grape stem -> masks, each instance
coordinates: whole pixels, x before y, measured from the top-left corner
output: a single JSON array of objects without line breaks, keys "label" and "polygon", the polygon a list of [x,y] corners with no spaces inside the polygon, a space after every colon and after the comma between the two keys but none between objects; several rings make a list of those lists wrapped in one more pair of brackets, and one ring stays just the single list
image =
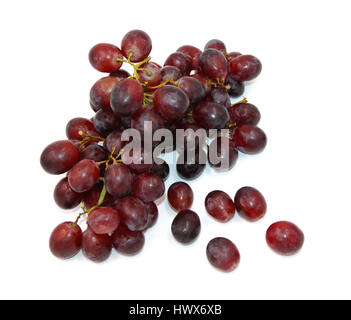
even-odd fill
[{"label": "grape stem", "polygon": [[238,104],[243,103],[247,103],[248,101],[248,100],[245,96],[243,99],[239,101],[232,104],[231,103],[231,107],[232,107]]},{"label": "grape stem", "polygon": [[[133,55],[133,53],[130,53],[127,60],[125,59],[120,58],[116,58],[116,61],[130,64],[132,66],[134,70],[133,75],[128,78],[133,78],[139,81],[139,78],[138,71],[142,71],[146,70],[145,68],[141,68],[142,65],[150,61],[151,59],[151,57],[150,56],[138,63],[134,63],[130,61],[130,60]],[[147,73],[150,77],[152,74],[152,72],[148,70],[147,69]]]}]

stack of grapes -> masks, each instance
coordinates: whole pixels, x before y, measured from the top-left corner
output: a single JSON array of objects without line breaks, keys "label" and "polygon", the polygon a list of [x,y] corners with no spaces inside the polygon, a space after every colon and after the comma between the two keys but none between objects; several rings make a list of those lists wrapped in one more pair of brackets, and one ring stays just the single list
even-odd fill
[{"label": "stack of grapes", "polygon": [[[175,138],[177,129],[184,129],[183,139],[186,144],[195,137],[192,133],[197,130],[228,129],[228,134],[215,137],[219,157],[224,156],[220,149],[222,139],[226,139],[229,146],[227,170],[233,167],[238,157],[238,151],[252,155],[263,150],[266,144],[266,135],[257,125],[260,119],[260,111],[245,99],[232,106],[230,97],[240,97],[244,92],[244,83],[258,77],[262,67],[260,61],[253,56],[228,51],[222,41],[210,40],[202,51],[193,46],[187,45],[181,47],[167,58],[163,67],[150,59],[152,45],[150,37],[142,30],[132,30],[123,37],[120,49],[115,45],[103,43],[93,47],[89,54],[90,63],[96,70],[108,74],[93,85],[90,92],[90,104],[95,113],[92,119],[76,118],[69,121],[66,127],[67,140],[56,141],[45,148],[41,156],[41,165],[46,172],[57,175],[68,173],[57,185],[54,192],[54,198],[58,206],[64,209],[72,209],[81,205],[81,212],[75,221],[62,223],[55,228],[50,238],[50,249],[55,256],[66,259],[74,256],[81,250],[88,259],[98,262],[107,260],[113,247],[121,254],[135,254],[141,250],[145,242],[144,233],[156,223],[158,210],[155,202],[165,194],[164,180],[168,178],[169,168],[167,163],[145,162],[145,148],[141,147],[138,161],[128,163],[124,148],[128,142],[121,138],[126,129],[136,129],[144,142],[147,134],[144,124],[151,121],[151,135],[159,129],[169,129]],[[176,167],[179,177],[190,180],[197,178],[203,171],[206,164],[200,161],[200,154],[205,152],[202,145],[193,140],[195,148],[195,159],[187,159],[187,148],[177,149],[179,157]],[[78,223],[81,217],[87,217],[87,228],[83,233]],[[209,164],[216,169],[221,165],[208,159]],[[128,65],[132,72],[121,69],[122,65]],[[151,141],[152,147],[156,147],[161,141]],[[172,141],[171,149],[176,147]],[[174,230],[178,229],[175,222]]]}]

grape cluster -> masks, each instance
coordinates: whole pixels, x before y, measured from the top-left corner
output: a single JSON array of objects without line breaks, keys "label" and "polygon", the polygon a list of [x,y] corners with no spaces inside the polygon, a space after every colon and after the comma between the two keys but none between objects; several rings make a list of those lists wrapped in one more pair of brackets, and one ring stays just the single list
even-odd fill
[{"label": "grape cluster", "polygon": [[[81,206],[81,211],[75,221],[61,223],[53,231],[50,238],[50,249],[55,256],[65,259],[71,258],[81,250],[88,259],[97,262],[105,261],[110,255],[113,247],[120,253],[130,255],[138,253],[143,247],[145,240],[144,232],[156,223],[158,215],[157,201],[165,194],[165,181],[170,173],[169,165],[152,157],[148,162],[149,152],[145,146],[149,143],[153,152],[164,141],[153,136],[160,129],[167,129],[174,139],[166,146],[164,152],[176,150],[178,154],[176,169],[181,179],[192,180],[202,175],[207,162],[216,170],[231,170],[238,158],[238,153],[257,154],[265,148],[267,141],[264,131],[257,126],[261,116],[259,110],[245,98],[233,105],[230,99],[243,96],[246,82],[254,79],[261,73],[262,64],[256,57],[236,52],[228,52],[224,43],[216,39],[208,42],[203,51],[191,45],[184,45],[167,57],[163,67],[150,59],[152,43],[148,34],[140,30],[132,30],[123,37],[120,47],[106,43],[97,44],[89,51],[89,60],[94,69],[107,74],[93,85],[90,91],[90,105],[95,114],[91,119],[75,118],[68,122],[66,128],[67,139],[54,142],[45,148],[40,159],[43,169],[50,174],[67,174],[58,183],[54,191],[54,199],[59,207],[67,210]],[[238,191],[234,201],[222,191],[212,191],[206,199],[205,205],[209,214],[220,221],[227,221],[233,217],[235,210],[242,216],[251,221],[256,220],[263,216],[266,210],[264,198],[253,188],[244,188]],[[201,228],[200,217],[190,210],[194,196],[190,186],[182,181],[169,187],[168,198],[171,207],[178,213],[172,224],[172,233],[180,243],[190,243],[199,235]],[[239,262],[239,251],[228,239],[216,238],[210,242],[207,251],[208,258],[213,265],[225,270],[233,269]],[[273,226],[267,234],[267,241],[277,251],[291,252],[298,247],[298,229],[290,230],[288,223]],[[130,141],[123,138],[126,129],[135,129],[145,145],[133,149],[131,154],[125,150]],[[289,234],[290,246],[286,244],[281,236],[280,229]],[[87,228],[83,233],[78,223],[81,218],[86,218]],[[178,129],[183,129],[180,139],[183,143],[178,146]],[[194,133],[200,131],[204,133],[205,141]],[[218,156],[215,162],[210,155],[211,149]],[[132,69],[132,73],[120,68],[127,65]],[[213,129],[217,133],[214,137],[209,134]],[[133,154],[133,162],[128,161]]]}]

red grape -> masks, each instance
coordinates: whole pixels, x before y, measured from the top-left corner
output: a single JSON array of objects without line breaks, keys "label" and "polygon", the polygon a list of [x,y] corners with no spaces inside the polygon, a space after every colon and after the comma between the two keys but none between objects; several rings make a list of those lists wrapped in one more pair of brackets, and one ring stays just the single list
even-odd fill
[{"label": "red grape", "polygon": [[249,125],[241,125],[234,130],[233,139],[238,150],[244,153],[251,154],[255,154],[261,152],[265,147],[267,143],[267,138],[264,132],[259,128],[255,126]]},{"label": "red grape", "polygon": [[199,216],[194,212],[190,210],[181,210],[174,219],[172,225],[172,233],[176,240],[184,244],[188,244],[192,242],[197,238],[200,233],[201,229],[201,224]]},{"label": "red grape", "polygon": [[190,209],[192,205],[194,197],[193,191],[189,185],[183,182],[176,182],[169,187],[168,192],[168,200],[170,205],[174,210],[178,212],[186,209]]},{"label": "red grape", "polygon": [[266,202],[263,196],[257,189],[250,187],[244,187],[239,189],[236,194],[234,199],[236,208],[240,216],[241,216],[250,221],[255,221],[261,218],[265,215],[267,207]]},{"label": "red grape", "polygon": [[69,185],[67,176],[61,180],[59,182],[56,186],[54,192],[54,199],[56,203],[60,208],[65,209],[72,209],[76,207],[80,204],[83,199],[83,194],[75,192]]},{"label": "red grape", "polygon": [[110,234],[116,230],[120,223],[120,217],[118,212],[112,208],[108,207],[98,207],[90,212],[88,216],[87,223],[94,233],[99,234]]},{"label": "red grape", "polygon": [[122,141],[122,133],[124,133],[120,130],[114,130],[107,136],[105,141],[104,144],[105,149],[110,153],[112,153],[113,149],[114,151],[113,155],[117,156],[121,150],[126,144],[127,143],[126,141]]},{"label": "red grape", "polygon": [[116,77],[108,76],[110,77],[105,77],[97,81],[93,86],[90,91],[90,101],[94,111],[96,112],[100,110],[101,109],[109,109],[111,108],[110,101],[110,97],[112,90],[117,83],[121,80]]},{"label": "red grape", "polygon": [[190,76],[197,79],[202,83],[202,84],[205,89],[206,94],[209,94],[211,92],[212,88],[208,81],[209,79],[203,74],[198,72]]},{"label": "red grape", "polygon": [[[152,109],[146,108],[141,108],[135,113],[134,114],[131,119],[131,128],[138,130],[141,134],[142,138],[143,138],[146,132],[152,136],[155,131],[159,129],[164,128],[165,124],[164,120],[158,112],[153,108]],[[147,130],[145,133],[144,129],[145,123],[147,121],[151,122],[152,126],[152,131],[150,127],[146,126]]]},{"label": "red grape", "polygon": [[260,61],[255,57],[251,55],[242,55],[232,59],[229,63],[229,72],[231,77],[236,80],[243,81],[248,81],[252,80],[258,76],[261,72],[262,68],[262,65]]},{"label": "red grape", "polygon": [[221,129],[225,128],[229,121],[229,114],[227,109],[222,105],[216,103],[210,102],[203,102],[196,106],[193,112],[193,116],[197,124],[206,129]]},{"label": "red grape", "polygon": [[267,243],[271,249],[280,254],[285,255],[291,255],[296,253],[300,250],[303,245],[304,241],[304,235],[302,231],[294,224],[290,222],[286,221],[282,221],[272,224],[268,229],[266,235],[266,239]]},{"label": "red grape", "polygon": [[223,54],[219,51],[215,49],[207,49],[201,54],[200,59],[200,66],[203,73],[208,77],[213,80],[225,80],[227,76],[228,72],[228,64],[227,60]]},{"label": "red grape", "polygon": [[196,104],[203,100],[204,99],[206,94],[205,89],[202,84],[199,80],[193,77],[187,76],[183,77],[178,80],[178,87],[184,91],[188,97],[191,104]]},{"label": "red grape", "polygon": [[82,235],[82,251],[85,257],[95,262],[102,262],[106,260],[111,254],[112,246],[111,240],[109,235],[105,234],[97,234],[93,232],[89,227]]},{"label": "red grape", "polygon": [[213,88],[210,93],[209,97],[211,102],[212,102],[223,105],[224,106],[227,108],[228,108],[231,106],[231,102],[230,97],[227,90],[223,88]]},{"label": "red grape", "polygon": [[165,66],[160,70],[162,78],[162,82],[166,81],[167,80],[176,81],[183,76],[183,75],[180,69],[174,66]]},{"label": "red grape", "polygon": [[105,135],[109,134],[111,132],[116,129],[120,126],[120,120],[111,109],[100,109],[96,114],[94,118],[94,126],[97,131],[102,134]]},{"label": "red grape", "polygon": [[216,39],[211,39],[213,40],[208,41],[206,45],[205,46],[204,50],[211,49],[215,49],[219,51],[220,51],[225,54],[227,52],[225,44],[220,40]]},{"label": "red grape", "polygon": [[120,69],[114,72],[110,73],[110,76],[114,77],[118,79],[120,81],[131,76],[131,74],[127,71],[123,69]]},{"label": "red grape", "polygon": [[[180,155],[177,161],[176,167],[178,175],[182,178],[186,180],[193,180],[199,177],[203,172],[205,168],[205,163],[202,163],[201,158],[207,159],[205,155],[204,155],[204,151],[200,150],[196,152],[194,157],[187,157],[187,153]],[[200,158],[200,152],[203,156],[204,157],[201,156]]]},{"label": "red grape", "polygon": [[150,203],[145,203],[145,206],[147,210],[148,214],[148,220],[146,228],[148,229],[155,225],[156,222],[158,218],[158,209],[155,203],[153,202],[148,202]]},{"label": "red grape", "polygon": [[230,121],[232,123],[236,125],[237,126],[246,124],[247,125],[257,125],[260,120],[261,116],[261,115],[257,107],[249,103],[240,103],[235,105],[229,109]]},{"label": "red grape", "polygon": [[122,40],[121,48],[124,56],[130,59],[131,62],[139,62],[147,58],[151,51],[152,47],[152,42],[148,34],[141,30],[132,30],[126,34]]},{"label": "red grape", "polygon": [[123,58],[121,50],[117,47],[111,44],[101,43],[96,45],[90,50],[89,55],[89,60],[92,66],[96,69],[101,72],[108,72],[108,73],[116,71],[121,68],[122,62],[117,61],[117,58]]},{"label": "red grape", "polygon": [[93,122],[87,119],[83,118],[74,118],[69,121],[66,126],[66,135],[68,139],[73,140],[79,140],[79,141],[84,139],[84,137],[78,133],[81,131],[84,133],[94,130],[95,130]]},{"label": "red grape", "polygon": [[65,222],[60,224],[55,228],[51,234],[49,242],[49,246],[52,253],[57,257],[63,259],[68,259],[73,257],[79,252],[81,248],[81,244],[82,232],[79,226],[72,222]]},{"label": "red grape", "polygon": [[143,247],[145,242],[145,238],[143,232],[139,231],[132,231],[128,229],[125,225],[121,224],[120,225],[117,230],[113,233],[111,237],[112,243],[117,252],[128,255],[132,255],[136,254],[141,251]]},{"label": "red grape", "polygon": [[[215,140],[214,139],[211,143],[209,147],[208,157],[208,161],[211,167],[219,170],[223,170],[223,171],[232,169],[236,162],[238,158],[238,151],[234,148],[236,147],[234,141],[225,137],[218,136]],[[212,159],[211,154],[216,155],[219,161],[218,163],[216,159]],[[224,141],[224,150],[222,147],[222,141]]]},{"label": "red grape", "polygon": [[131,193],[133,186],[133,176],[129,169],[126,165],[122,163],[110,165],[106,171],[105,176],[105,182],[106,188],[108,193],[114,197],[123,197],[128,195]]},{"label": "red grape", "polygon": [[229,195],[222,191],[217,190],[209,193],[205,200],[205,206],[207,211],[211,216],[220,221],[225,222],[229,220],[234,216],[235,212],[235,208],[233,200],[229,196]]},{"label": "red grape", "polygon": [[155,63],[151,62],[148,62],[144,64],[139,67],[145,70],[138,71],[139,80],[142,84],[147,82],[148,86],[153,87],[159,85],[161,82],[162,78],[160,69]]},{"label": "red grape", "polygon": [[182,73],[183,75],[187,75],[190,73],[191,69],[191,60],[184,54],[180,52],[174,52],[176,53],[172,53],[166,60],[164,64],[164,66],[174,66],[178,68]]},{"label": "red grape", "polygon": [[230,86],[230,89],[228,89],[228,93],[231,97],[236,98],[244,94],[245,88],[244,83],[240,81],[234,79],[230,76],[228,76],[225,84]]},{"label": "red grape", "polygon": [[180,52],[187,56],[190,59],[191,63],[191,69],[194,70],[198,70],[199,68],[199,59],[202,52],[201,50],[193,46],[189,45],[185,45],[179,48],[178,48],[177,52]]},{"label": "red grape", "polygon": [[133,191],[133,195],[145,202],[149,202],[154,201],[160,198],[164,194],[165,190],[165,186],[163,181],[159,175],[152,173],[144,173],[137,176],[134,180]]},{"label": "red grape", "polygon": [[96,163],[92,160],[85,159],[80,161],[76,164],[74,166],[69,173],[68,178],[69,184],[74,191],[81,193],[85,192],[93,188],[99,178],[100,170]]},{"label": "red grape", "polygon": [[80,160],[87,159],[92,160],[96,162],[100,162],[108,159],[108,154],[106,150],[101,146],[97,144],[93,144],[85,148],[80,154]]},{"label": "red grape", "polygon": [[40,162],[43,169],[47,172],[51,174],[61,174],[66,172],[70,170],[79,160],[80,152],[76,145],[72,142],[68,140],[61,140],[52,143],[45,148],[42,153],[40,158]]}]

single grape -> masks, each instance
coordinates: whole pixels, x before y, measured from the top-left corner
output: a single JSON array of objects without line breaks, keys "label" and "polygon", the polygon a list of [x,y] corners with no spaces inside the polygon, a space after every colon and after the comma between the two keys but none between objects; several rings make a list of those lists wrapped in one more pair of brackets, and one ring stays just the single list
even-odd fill
[{"label": "single grape", "polygon": [[229,121],[230,120],[229,115],[227,108],[222,105],[216,103],[210,102],[205,102],[198,104],[195,108],[193,112],[193,116],[197,124],[206,129],[221,129],[225,128]]},{"label": "single grape", "polygon": [[209,79],[203,74],[199,72],[198,72],[190,76],[197,79],[198,79],[202,84],[205,89],[206,95],[207,95],[211,92],[212,88],[208,81]]},{"label": "single grape", "polygon": [[234,79],[230,76],[228,76],[226,80],[226,85],[230,85],[230,89],[228,89],[228,93],[231,97],[236,98],[244,94],[245,88],[244,83],[240,81]]},{"label": "single grape", "polygon": [[168,201],[171,207],[177,212],[187,209],[190,209],[193,203],[194,195],[192,190],[190,186],[187,184],[183,182],[176,182],[169,187],[167,197],[168,197]]},{"label": "single grape", "polygon": [[276,252],[283,255],[291,255],[296,253],[302,248],[304,241],[304,235],[302,231],[294,224],[290,222],[286,221],[280,221],[271,225],[268,229],[266,233],[266,240],[269,247]]},{"label": "single grape", "polygon": [[201,50],[193,46],[189,45],[185,45],[177,49],[177,52],[180,52],[187,56],[190,59],[191,63],[191,70],[198,70],[199,68],[199,59],[202,52]]},{"label": "single grape", "polygon": [[217,190],[210,192],[207,196],[205,200],[205,207],[208,213],[213,217],[218,220],[222,222],[226,222],[230,220],[234,216],[235,212],[235,206],[233,201],[228,194],[222,191]]},{"label": "single grape", "polygon": [[234,243],[225,238],[219,237],[211,240],[207,247],[207,257],[209,261],[214,267],[227,272],[234,270],[238,265],[240,261],[240,254],[237,248]]},{"label": "single grape", "polygon": [[114,77],[118,79],[118,81],[120,81],[127,78],[131,76],[131,74],[127,71],[123,69],[120,69],[116,71],[111,73],[110,74],[111,77]]},{"label": "single grape", "polygon": [[255,126],[249,125],[241,125],[234,130],[233,139],[238,150],[244,153],[251,154],[255,154],[261,152],[265,147],[267,143],[267,138],[264,132],[259,128]]},{"label": "single grape", "polygon": [[162,178],[163,181],[166,181],[169,175],[170,170],[169,166],[166,161],[164,161],[160,164],[157,164],[156,161],[155,161],[152,166],[151,171],[152,172],[158,175]]},{"label": "single grape", "polygon": [[261,218],[265,215],[267,207],[265,199],[261,193],[256,189],[252,187],[243,187],[237,191],[234,201],[235,201],[235,206],[240,216],[241,216],[250,221],[255,221]]},{"label": "single grape", "polygon": [[138,176],[134,179],[133,186],[133,195],[138,198],[147,203],[148,202],[154,201],[158,199],[163,195],[165,191],[165,187],[164,183],[162,179],[159,175],[152,173],[143,173]]},{"label": "single grape", "polygon": [[123,197],[128,195],[132,192],[133,184],[133,176],[129,169],[126,165],[122,163],[117,163],[119,164],[114,164],[110,165],[106,171],[105,176],[105,182],[106,188],[108,193],[114,197]]},{"label": "single grape", "polygon": [[147,83],[149,87],[153,87],[158,85],[161,83],[162,77],[160,69],[154,62],[148,62],[140,66],[141,70],[142,68],[143,70],[138,71],[139,81],[142,83]]},{"label": "single grape", "polygon": [[260,61],[255,57],[251,55],[242,55],[232,59],[229,63],[229,73],[232,78],[236,80],[243,81],[248,81],[252,80],[258,76],[261,72],[262,68],[262,65]]},{"label": "single grape", "polygon": [[96,114],[94,118],[94,126],[96,130],[100,133],[104,135],[108,134],[114,130],[119,128],[120,126],[120,120],[111,109],[100,109]]},{"label": "single grape", "polygon": [[148,211],[145,205],[141,200],[137,198],[132,196],[128,196],[119,200],[116,204],[115,209],[119,212],[122,222],[127,226],[129,230],[134,231],[142,231],[146,229],[148,224]]},{"label": "single grape", "polygon": [[80,204],[83,199],[83,194],[75,192],[69,185],[67,176],[61,180],[59,182],[56,186],[54,192],[54,199],[56,203],[60,208],[65,209],[72,209],[76,207]]},{"label": "single grape", "polygon": [[174,66],[165,66],[160,70],[162,78],[161,81],[164,82],[167,80],[176,81],[182,77],[183,75],[180,69]]},{"label": "single grape", "polygon": [[42,153],[40,158],[40,162],[43,169],[47,172],[51,174],[56,174],[56,175],[64,173],[70,170],[79,160],[80,152],[76,145],[72,141],[66,140],[61,140],[52,143],[45,148]]},{"label": "single grape", "polygon": [[144,94],[143,86],[136,80],[131,78],[129,79],[125,79],[119,82],[113,89],[111,93],[110,99],[111,107],[115,114],[119,116],[130,116],[142,106]]},{"label": "single grape", "polygon": [[[159,129],[164,128],[165,124],[164,120],[158,112],[153,108],[152,109],[148,108],[141,108],[135,113],[134,114],[131,119],[131,128],[138,130],[141,134],[142,139],[146,134],[151,136],[152,138],[154,132]],[[149,120],[150,124],[145,123]],[[152,127],[149,126],[152,125]],[[146,132],[145,130],[146,127]]]},{"label": "single grape", "polygon": [[82,193],[92,189],[98,180],[100,174],[100,170],[97,164],[92,160],[84,159],[75,164],[71,170],[68,175],[68,179],[70,187],[76,192]]},{"label": "single grape", "polygon": [[227,50],[225,45],[223,41],[217,39],[213,39],[209,41],[208,41],[206,45],[205,46],[204,50],[211,49],[215,49],[222,52],[224,54],[226,54]]},{"label": "single grape", "polygon": [[117,156],[123,147],[126,145],[127,141],[122,141],[122,134],[123,134],[122,130],[114,130],[107,136],[105,141],[104,143],[104,147],[110,154],[114,149],[113,155]]},{"label": "single grape", "polygon": [[207,49],[201,54],[200,59],[200,66],[203,73],[212,80],[220,80],[224,81],[226,79],[228,72],[228,64],[227,60],[223,54],[223,53],[215,49]]},{"label": "single grape", "polygon": [[215,103],[220,104],[228,108],[231,106],[231,102],[230,97],[227,90],[223,88],[213,88],[210,93],[209,98],[210,98],[210,102],[214,102]]},{"label": "single grape", "polygon": [[90,91],[90,99],[91,105],[94,111],[96,112],[100,110],[101,109],[109,109],[111,108],[110,101],[110,97],[112,90],[117,83],[122,80],[116,77],[108,76],[110,77],[105,77],[97,81],[92,87]]},{"label": "single grape", "polygon": [[148,34],[141,30],[132,30],[126,34],[122,40],[121,48],[124,56],[130,59],[131,62],[138,62],[142,61],[147,58],[151,51],[152,47],[152,43],[151,39]]},{"label": "single grape", "polygon": [[92,160],[96,162],[100,162],[108,159],[108,154],[106,150],[101,146],[96,144],[86,147],[80,154],[80,160],[87,159]]},{"label": "single grape", "polygon": [[98,207],[90,212],[88,216],[87,222],[89,226],[94,233],[101,234],[110,234],[116,230],[120,223],[120,216],[118,212],[112,208],[108,207]]},{"label": "single grape", "polygon": [[236,125],[236,126],[245,125],[256,125],[260,122],[261,115],[257,107],[249,103],[238,103],[229,109],[230,121],[232,123]]},{"label": "single grape", "polygon": [[144,233],[140,231],[132,231],[128,229],[125,225],[121,224],[120,225],[117,230],[113,233],[111,237],[112,243],[117,252],[128,255],[134,255],[141,251],[144,245],[145,241]]},{"label": "single grape", "polygon": [[146,229],[148,229],[155,225],[156,222],[158,218],[158,209],[155,203],[153,202],[148,202],[150,203],[145,203],[145,206],[147,210],[148,214],[148,220],[147,224]]},{"label": "single grape", "polygon": [[112,249],[112,245],[111,240],[109,235],[105,234],[97,234],[93,232],[89,227],[87,230],[83,232],[82,239],[82,251],[85,257],[95,262],[102,262],[109,258]]},{"label": "single grape", "polygon": [[187,76],[183,77],[178,80],[178,87],[184,91],[188,97],[191,104],[196,104],[203,100],[205,98],[206,94],[205,89],[202,84],[199,80],[193,77]]},{"label": "single grape", "polygon": [[111,44],[101,43],[96,45],[90,50],[89,55],[89,60],[92,66],[96,69],[101,72],[108,72],[108,73],[117,71],[121,66],[123,62],[117,61],[118,58],[122,60],[123,56],[121,50],[117,47]]},{"label": "single grape", "polygon": [[191,69],[191,60],[184,54],[180,52],[174,52],[176,53],[172,53],[166,60],[164,64],[164,66],[174,66],[178,68],[182,73],[183,75],[187,75],[190,73]]},{"label": "single grape", "polygon": [[[221,171],[226,171],[232,169],[237,161],[238,157],[238,151],[234,148],[236,147],[234,141],[225,137],[219,136],[211,142],[209,148],[208,157],[208,161],[211,167]],[[216,155],[219,161],[217,163],[217,159],[212,159],[211,155]],[[222,141],[223,143],[223,149],[222,146]]]},{"label": "single grape", "polygon": [[68,139],[73,140],[77,140],[79,141],[84,139],[84,137],[78,133],[81,131],[84,133],[95,130],[93,122],[85,118],[80,117],[72,119],[67,123],[66,128],[66,135]]},{"label": "single grape", "polygon": [[[206,159],[206,156],[202,150],[201,149],[197,152],[194,153],[196,154],[192,157],[188,157],[186,153],[179,156],[176,167],[178,175],[183,179],[188,180],[193,180],[199,177],[203,172],[205,168],[206,164],[201,161],[202,159]],[[200,155],[201,152],[201,157]]]},{"label": "single grape", "polygon": [[192,242],[197,238],[200,233],[201,229],[201,224],[199,216],[194,212],[190,210],[181,210],[174,219],[171,227],[172,233],[176,240],[184,244],[188,244]]},{"label": "single grape", "polygon": [[81,247],[82,232],[80,227],[76,224],[72,222],[65,222],[60,224],[52,231],[49,242],[49,246],[52,254],[59,258],[64,259],[68,259],[74,256],[80,251]]},{"label": "single grape", "polygon": [[169,120],[173,120],[180,119],[183,117],[189,106],[189,100],[187,96],[184,91],[177,87],[168,85],[159,88],[155,91],[153,101],[154,101],[154,105],[156,109],[161,115],[164,119]]}]

